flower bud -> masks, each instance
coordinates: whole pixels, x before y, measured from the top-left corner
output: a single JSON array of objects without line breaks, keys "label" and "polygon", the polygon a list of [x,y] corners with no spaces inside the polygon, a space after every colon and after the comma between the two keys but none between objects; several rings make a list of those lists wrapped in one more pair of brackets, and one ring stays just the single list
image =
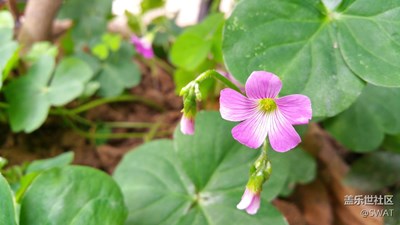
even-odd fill
[{"label": "flower bud", "polygon": [[189,135],[193,135],[194,133],[194,121],[197,111],[197,107],[196,96],[194,88],[189,88],[185,90],[183,89],[182,88],[181,94],[183,94],[183,102],[184,106],[182,110],[183,114],[180,125],[181,131],[184,134]]}]

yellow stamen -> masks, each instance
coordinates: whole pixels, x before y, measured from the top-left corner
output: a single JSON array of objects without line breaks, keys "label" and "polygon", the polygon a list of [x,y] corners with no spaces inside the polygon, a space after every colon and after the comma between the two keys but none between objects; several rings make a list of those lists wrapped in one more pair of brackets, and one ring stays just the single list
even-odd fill
[{"label": "yellow stamen", "polygon": [[259,101],[259,107],[262,111],[267,112],[271,112],[277,109],[277,106],[274,100],[275,99],[269,98],[265,98],[260,100]]}]

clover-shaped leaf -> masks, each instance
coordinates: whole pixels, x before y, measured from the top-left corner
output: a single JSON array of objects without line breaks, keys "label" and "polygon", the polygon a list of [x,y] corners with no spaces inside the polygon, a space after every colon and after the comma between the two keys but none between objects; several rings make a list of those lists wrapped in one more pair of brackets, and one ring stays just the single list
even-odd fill
[{"label": "clover-shaped leaf", "polygon": [[7,182],[0,172],[0,207],[1,211],[0,216],[0,225],[16,225],[15,216],[14,202],[11,190]]},{"label": "clover-shaped leaf", "polygon": [[72,152],[66,152],[55,157],[47,159],[36,160],[30,163],[26,169],[26,173],[36,172],[40,172],[45,170],[54,168],[59,167],[63,167],[68,165],[72,163],[74,157],[74,153]]},{"label": "clover-shaped leaf", "polygon": [[350,185],[359,189],[366,191],[373,192],[381,190],[386,187],[393,185],[400,182],[400,173],[393,171],[400,171],[400,154],[393,153],[389,152],[376,152],[365,155],[357,160],[353,163],[349,172],[345,178],[345,182]]},{"label": "clover-shaped leaf", "polygon": [[10,67],[14,60],[18,46],[17,42],[13,41],[12,39],[14,23],[12,16],[9,12],[5,11],[0,11],[0,67],[0,89],[2,86],[3,80],[4,78],[7,74],[10,69]]},{"label": "clover-shaped leaf", "polygon": [[193,71],[205,61],[211,52],[214,53],[214,58],[221,59],[220,53],[214,49],[219,46],[221,41],[221,33],[222,27],[224,23],[224,18],[222,14],[213,14],[208,17],[201,23],[187,29],[179,36],[174,44],[171,49],[170,57],[173,64],[181,68],[189,71]]},{"label": "clover-shaped leaf", "polygon": [[333,118],[326,121],[325,124],[326,129],[340,142],[348,148],[355,151],[362,152],[375,150],[383,142],[385,134],[395,134],[400,133],[400,118],[398,114],[400,111],[400,88],[389,88],[379,87],[371,85],[367,85],[360,97],[357,100],[350,108]]},{"label": "clover-shaped leaf", "polygon": [[113,97],[118,95],[122,93],[126,88],[130,88],[136,85],[140,82],[140,72],[138,68],[132,59],[134,52],[133,46],[123,41],[120,48],[115,52],[110,53],[107,59],[102,63],[102,68],[96,80],[100,82],[99,95],[106,97]]},{"label": "clover-shaped leaf", "polygon": [[34,62],[38,59],[44,55],[48,55],[54,57],[56,57],[58,53],[58,50],[56,46],[51,44],[50,42],[37,42],[36,44],[35,42],[29,51],[24,57],[26,61],[33,63]]},{"label": "clover-shaped leaf", "polygon": [[8,112],[12,129],[16,132],[20,131],[31,132],[41,126],[47,117],[49,110],[51,106],[61,106],[66,104],[82,94],[86,83],[93,75],[92,71],[88,65],[80,60],[75,58],[64,58],[56,68],[53,76],[53,71],[55,64],[53,57],[45,55],[36,61],[36,63],[29,69],[27,74],[11,82],[5,89],[5,95],[9,103]]},{"label": "clover-shaped leaf", "polygon": [[112,1],[106,0],[97,0],[95,5],[94,3],[89,1],[73,0],[67,0],[63,5],[60,10],[58,17],[65,19],[72,19],[74,22],[74,26],[71,32],[72,38],[74,39],[75,45],[78,46],[95,43],[97,38],[106,31],[107,27],[108,16],[110,15],[112,6]]},{"label": "clover-shaped leaf", "polygon": [[252,162],[258,155],[259,151],[247,148],[232,139],[230,131],[234,125],[221,119],[217,113],[208,113],[200,112],[196,119],[196,132],[194,136],[185,136],[177,129],[173,141],[167,140],[154,141],[144,145],[126,155],[115,171],[114,177],[122,189],[129,212],[129,216],[126,224],[140,224],[144,225],[159,224],[240,224],[266,224],[277,225],[286,224],[285,218],[269,203],[281,190],[288,176],[288,166],[283,161],[284,154],[275,153],[270,154],[273,170],[272,176],[264,187],[261,207],[257,215],[251,216],[242,211],[236,210],[236,204],[239,202],[247,181],[249,168]]},{"label": "clover-shaped leaf", "polygon": [[54,168],[41,173],[35,179],[22,198],[20,216],[20,225],[41,225],[45,224],[70,225],[76,225],[80,224],[91,225],[107,224],[120,225],[124,224],[127,213],[122,194],[119,188],[113,180],[106,174],[92,168],[79,166],[66,166],[61,168]]},{"label": "clover-shaped leaf", "polygon": [[284,85],[282,94],[299,93],[308,95],[311,99],[313,106],[313,115],[319,117],[334,116],[350,106],[360,94],[364,85],[364,81],[380,86],[400,87],[400,28],[399,23],[400,1],[383,1],[378,4],[373,0],[352,0],[334,1],[336,4],[329,4],[329,9],[325,7],[320,0],[247,0],[239,3],[225,25],[223,49],[226,64],[231,73],[242,82],[246,81],[251,72],[257,70],[265,70],[273,72],[281,77]]},{"label": "clover-shaped leaf", "polygon": [[286,185],[280,194],[284,196],[290,195],[294,190],[297,184],[306,184],[314,180],[316,176],[317,170],[317,164],[315,158],[298,146],[297,148],[283,154],[284,159],[284,163],[288,164],[289,168],[289,175],[286,181]]}]

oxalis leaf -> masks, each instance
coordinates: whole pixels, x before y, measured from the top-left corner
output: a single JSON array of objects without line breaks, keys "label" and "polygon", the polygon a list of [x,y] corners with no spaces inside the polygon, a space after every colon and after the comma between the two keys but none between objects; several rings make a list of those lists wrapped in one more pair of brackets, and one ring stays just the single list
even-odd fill
[{"label": "oxalis leaf", "polygon": [[26,173],[36,172],[40,172],[45,170],[54,168],[59,167],[63,167],[68,165],[72,163],[74,157],[74,153],[72,152],[66,152],[55,157],[46,159],[36,160],[30,163],[26,169]]},{"label": "oxalis leaf", "polygon": [[400,1],[383,1],[377,4],[375,0],[343,0],[336,8],[336,3],[329,6],[330,10],[326,9],[320,0],[248,0],[240,2],[226,23],[224,33],[223,52],[227,66],[232,74],[243,83],[253,70],[265,70],[273,72],[282,78],[284,84],[282,94],[301,93],[310,97],[313,104],[313,115],[317,117],[333,116],[347,108],[354,102],[364,86],[364,81],[380,86],[387,86],[396,87],[400,86],[400,18]]},{"label": "oxalis leaf", "polygon": [[210,113],[200,112],[196,119],[196,131],[194,136],[184,136],[178,129],[175,133],[174,140],[162,140],[154,141],[144,145],[125,155],[114,174],[115,179],[122,189],[129,212],[127,225],[140,224],[144,225],[177,224],[187,225],[192,224],[250,224],[254,225],[261,224],[281,225],[286,223],[285,218],[268,202],[280,192],[288,176],[288,168],[282,159],[283,154],[271,152],[273,171],[271,178],[264,187],[261,206],[257,215],[251,216],[235,208],[240,199],[248,178],[248,170],[260,151],[250,149],[233,140],[231,136],[231,130],[234,124],[222,120],[218,113]]},{"label": "oxalis leaf", "polygon": [[118,95],[122,93],[126,88],[130,88],[136,85],[141,81],[140,72],[138,68],[132,59],[134,52],[133,46],[123,41],[120,48],[116,52],[112,52],[108,58],[102,63],[102,69],[98,75],[97,79],[100,83],[99,94],[104,97],[113,97]]},{"label": "oxalis leaf", "polygon": [[334,118],[327,120],[324,124],[327,130],[339,141],[349,149],[360,152],[373,151],[383,142],[385,134],[395,134],[400,133],[400,118],[398,114],[400,111],[400,88],[389,88],[379,87],[371,85],[367,85],[362,94],[352,106],[348,109]]},{"label": "oxalis leaf", "polygon": [[51,106],[62,106],[81,95],[84,90],[84,84],[92,77],[93,73],[87,64],[76,58],[64,58],[56,68],[53,76],[53,70],[55,65],[54,58],[46,55],[37,60],[35,64],[29,69],[27,74],[11,82],[5,89],[5,95],[10,105],[7,109],[11,124],[12,130],[16,132],[20,131],[31,132],[43,124],[47,116]]},{"label": "oxalis leaf", "polygon": [[[209,16],[203,21],[199,24],[186,29],[177,39],[171,49],[170,55],[171,61],[176,66],[189,71],[193,71],[205,61],[215,45],[220,45],[220,39],[219,39],[222,27],[224,23],[224,19],[223,14],[214,14]],[[218,58],[218,55],[214,55],[214,58]]]},{"label": "oxalis leaf", "polygon": [[14,23],[12,16],[9,12],[5,11],[0,11],[0,44],[1,42],[0,49],[0,88],[2,87],[3,81],[8,72],[9,71],[7,71],[13,62],[13,59],[18,48],[18,46],[17,42],[13,41],[12,39]]},{"label": "oxalis leaf", "polygon": [[108,17],[111,13],[112,1],[106,0],[97,0],[95,5],[94,3],[89,1],[73,0],[69,0],[64,3],[59,12],[58,17],[64,19],[70,19],[74,20],[74,26],[71,34],[77,48],[88,44],[95,43],[98,38],[106,31],[107,27],[107,23]]},{"label": "oxalis leaf", "polygon": [[104,224],[123,225],[126,218],[127,211],[123,201],[123,197],[119,188],[113,180],[106,174],[92,168],[79,166],[68,166],[61,168],[55,168],[41,173],[33,182],[25,194],[21,202],[20,225],[41,225],[46,224],[69,225],[95,225]]},{"label": "oxalis leaf", "polygon": [[105,60],[100,60],[93,56],[83,52],[77,52],[76,56],[84,61],[90,65],[97,75],[94,80],[99,83],[98,92],[100,96],[107,97],[114,97],[120,95],[126,88],[130,88],[140,83],[141,78],[140,71],[136,64],[134,63],[132,58],[134,54],[134,49],[132,45],[126,42],[121,42],[121,47],[117,50],[115,52],[111,51],[106,54],[110,53]]},{"label": "oxalis leaf", "polygon": [[374,152],[364,156],[353,163],[350,171],[346,176],[345,180],[347,184],[362,190],[373,192],[378,191],[388,186],[396,184],[400,181],[400,173],[397,172],[400,171],[400,154],[393,153],[389,152]]},{"label": "oxalis leaf", "polygon": [[0,210],[0,225],[16,225],[15,215],[14,202],[11,190],[7,182],[0,172]]},{"label": "oxalis leaf", "polygon": [[285,189],[281,191],[280,195],[287,196],[293,192],[295,188],[297,183],[306,184],[314,180],[316,176],[317,170],[317,164],[315,158],[305,151],[299,147],[297,147],[294,149],[289,151],[283,155],[284,159],[284,163],[288,164],[289,170],[289,175],[286,181]]}]

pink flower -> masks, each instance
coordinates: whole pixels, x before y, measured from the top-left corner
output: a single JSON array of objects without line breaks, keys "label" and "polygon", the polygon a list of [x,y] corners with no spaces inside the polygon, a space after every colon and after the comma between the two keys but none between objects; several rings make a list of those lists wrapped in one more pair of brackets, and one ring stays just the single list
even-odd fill
[{"label": "pink flower", "polygon": [[238,209],[242,210],[246,209],[246,211],[247,213],[252,215],[256,214],[260,206],[260,193],[256,193],[252,192],[249,188],[246,188],[241,200],[237,206]]},{"label": "pink flower", "polygon": [[181,132],[186,135],[193,135],[194,133],[194,118],[190,118],[184,115],[183,115],[181,119],[180,126]]},{"label": "pink flower", "polygon": [[148,39],[144,38],[140,38],[132,34],[131,41],[135,47],[136,51],[145,58],[149,59],[154,57],[154,53],[152,48],[152,44]]},{"label": "pink flower", "polygon": [[296,94],[283,97],[277,98],[282,86],[281,80],[275,75],[271,73],[263,71],[254,71],[248,79],[245,85],[245,90],[247,97],[229,88],[223,89],[220,94],[220,112],[223,119],[236,122],[243,121],[232,129],[232,134],[235,139],[241,143],[251,148],[259,148],[268,136],[271,145],[274,150],[281,152],[287,151],[298,145],[302,140],[295,130],[293,125],[307,124],[312,116],[311,101],[307,96]]}]

